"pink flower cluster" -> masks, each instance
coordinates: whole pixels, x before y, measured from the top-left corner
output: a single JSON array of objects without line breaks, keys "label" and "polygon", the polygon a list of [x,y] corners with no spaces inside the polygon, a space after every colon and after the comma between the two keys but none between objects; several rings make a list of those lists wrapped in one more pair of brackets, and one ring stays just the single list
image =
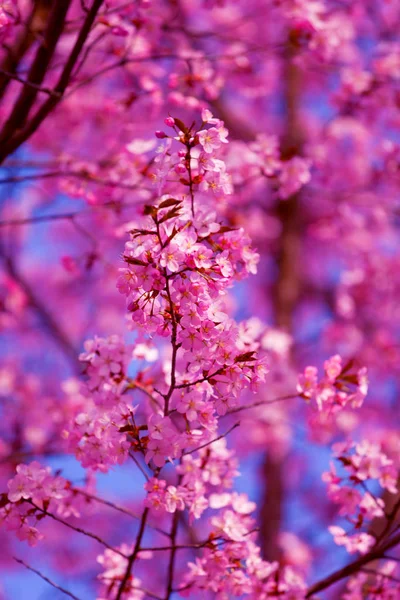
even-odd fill
[{"label": "pink flower cluster", "polygon": [[[179,489],[173,488],[172,493],[182,498],[171,505],[170,487],[158,491],[158,499],[164,497],[165,510],[179,510],[183,508],[183,497],[190,506],[190,518],[198,518],[207,507],[216,513],[209,518],[210,527],[207,541],[200,557],[188,564],[189,570],[182,583],[181,594],[191,596],[196,590],[200,592],[207,591],[222,597],[234,597],[244,595],[250,598],[267,598],[269,594],[284,597],[286,592],[290,592],[293,598],[303,598],[305,586],[301,577],[289,568],[281,570],[279,578],[276,578],[278,563],[270,563],[261,559],[259,547],[255,543],[256,534],[255,521],[252,514],[257,506],[246,495],[232,492],[233,478],[239,474],[237,470],[237,461],[232,451],[226,448],[226,440],[222,439],[199,451],[198,457],[194,458],[190,455],[184,456],[177,470],[181,478]],[[193,499],[197,499],[196,506],[200,508],[200,513],[196,514],[193,509]],[[147,499],[149,503],[152,492]]]},{"label": "pink flower cluster", "polygon": [[8,493],[3,495],[0,511],[0,522],[3,522],[7,529],[16,531],[17,537],[21,540],[27,540],[30,546],[34,546],[44,537],[35,526],[44,515],[43,511],[54,510],[60,514],[67,514],[72,512],[67,508],[73,496],[68,483],[63,477],[51,475],[51,469],[33,461],[29,465],[21,464],[16,467],[16,475],[8,481]]},{"label": "pink flower cluster", "polygon": [[281,199],[285,200],[295,194],[305,185],[311,180],[311,171],[312,162],[310,159],[297,155],[283,159],[278,137],[274,135],[258,134],[255,141],[250,143],[246,149],[242,150],[243,154],[243,163],[247,163],[248,175],[250,178],[257,177],[264,177],[268,178]]},{"label": "pink flower cluster", "polygon": [[186,355],[186,362],[190,363],[191,379],[196,379],[203,363],[210,369],[218,370],[224,365],[234,366],[235,360],[235,340],[238,334],[236,325],[223,311],[223,296],[234,281],[249,273],[255,273],[259,256],[250,248],[249,241],[242,230],[231,230],[221,226],[216,220],[215,212],[196,210],[195,218],[191,217],[189,204],[181,201],[166,198],[156,207],[152,207],[152,216],[145,218],[139,227],[131,231],[131,241],[126,244],[124,258],[129,267],[121,270],[118,287],[128,300],[128,309],[136,326],[143,328],[148,333],[166,336],[171,334],[176,318],[177,340]]},{"label": "pink flower cluster", "polygon": [[347,406],[355,408],[359,408],[362,404],[368,390],[367,370],[364,366],[356,371],[353,370],[353,362],[351,361],[344,365],[342,358],[338,355],[336,355],[324,362],[324,377],[318,381],[318,371],[316,367],[312,366],[308,366],[298,379],[297,390],[300,396],[308,401],[312,400],[316,402],[319,411],[329,413],[333,413],[338,411]]},{"label": "pink flower cluster", "polygon": [[399,568],[395,561],[387,560],[389,561],[382,561],[372,569],[365,573],[361,572],[356,575],[349,580],[346,591],[343,596],[343,600],[363,600],[366,598],[371,598],[371,600],[396,600],[399,593]]},{"label": "pink flower cluster", "polygon": [[[185,576],[180,593],[189,597],[197,591],[201,593],[210,592],[214,597],[229,598],[244,596],[250,600],[264,600],[275,597],[285,598],[293,600],[304,600],[306,588],[303,578],[290,567],[284,567],[280,569],[277,562],[270,563],[260,558],[260,550],[253,540],[254,536],[248,528],[252,519],[241,519],[229,512],[219,520],[225,522],[224,529],[218,528],[211,533],[209,545],[203,550],[202,555],[193,562],[189,562],[189,573]],[[233,525],[235,530],[240,529],[242,539],[233,541],[231,537],[225,533],[226,529],[231,530]]]},{"label": "pink flower cluster", "polygon": [[[222,145],[227,143],[228,131],[225,127],[223,121],[213,117],[212,113],[205,108],[202,112],[202,129],[195,131],[190,130],[179,120],[169,116],[164,123],[175,130],[176,136],[171,137],[162,131],[156,132],[156,136],[161,139],[165,139],[164,145],[159,147],[158,154],[155,160],[156,168],[154,175],[155,180],[158,184],[158,193],[162,192],[168,179],[189,187],[191,194],[197,189],[203,192],[208,192],[215,198],[219,199],[232,193],[232,186],[230,177],[226,171],[225,162],[216,156]],[[171,152],[173,139],[185,147],[175,152]]]},{"label": "pink flower cluster", "polygon": [[[144,207],[144,214],[130,224],[130,239],[126,244],[123,257],[126,264],[118,280],[118,288],[127,299],[128,314],[139,333],[136,349],[129,346],[118,336],[88,340],[80,359],[85,366],[86,381],[70,386],[75,397],[72,420],[62,433],[67,449],[73,452],[85,468],[105,472],[115,465],[124,463],[130,455],[146,475],[144,510],[141,523],[144,532],[147,516],[157,511],[163,520],[174,519],[176,511],[187,511],[189,525],[208,514],[203,523],[208,538],[198,546],[203,551],[183,577],[182,591],[198,589],[227,597],[245,595],[255,599],[275,595],[301,598],[305,589],[303,579],[289,567],[278,570],[278,564],[263,560],[257,545],[253,503],[244,495],[232,491],[234,477],[238,474],[236,458],[218,431],[218,419],[238,407],[241,394],[246,387],[254,391],[267,372],[264,360],[257,357],[261,339],[248,322],[237,324],[229,314],[228,290],[238,280],[257,271],[258,257],[243,230],[222,225],[207,203],[199,207],[194,201],[194,192],[205,185],[218,195],[224,193],[225,165],[215,154],[226,144],[227,133],[223,123],[204,110],[200,131],[169,117],[165,123],[179,133],[175,139],[184,149],[170,155],[172,140],[168,139],[163,153],[158,155],[155,169],[166,177],[174,173],[183,193],[165,194],[155,203]],[[33,467],[20,467],[16,476],[9,484],[10,494],[2,510],[4,522],[35,543],[40,536],[32,520],[45,517],[49,509],[64,516],[75,515],[72,488],[63,478],[52,477],[48,468],[33,462]],[[109,549],[98,559],[105,571],[99,576],[106,596],[139,600],[144,598],[140,580],[132,573],[133,564],[128,559],[134,551],[135,545]],[[131,359],[148,357],[148,344],[153,344],[157,335],[160,343],[161,364],[147,366],[133,377],[129,375]],[[130,393],[143,395],[143,402],[133,405]],[[167,138],[166,134],[158,132],[158,138]],[[126,575],[126,587],[120,588]]]},{"label": "pink flower cluster", "polygon": [[[143,218],[130,231],[131,240],[126,243],[124,257],[126,264],[118,280],[118,288],[127,298],[128,312],[145,341],[156,335],[170,339],[171,361],[164,363],[165,379],[157,384],[157,391],[151,385],[146,391],[152,398],[151,410],[145,415],[139,414],[135,417],[126,393],[136,385],[126,376],[130,360],[136,353],[117,336],[88,341],[80,358],[86,365],[87,384],[85,409],[77,414],[70,428],[63,435],[83,466],[106,471],[110,466],[125,462],[130,450],[140,452],[151,468],[162,468],[167,460],[173,460],[211,440],[217,429],[217,418],[236,406],[241,391],[249,385],[253,388],[265,378],[266,366],[255,356],[258,346],[246,341],[244,332],[226,312],[224,303],[228,288],[249,273],[255,273],[258,259],[242,229],[235,230],[221,225],[212,209],[194,207],[192,195],[195,184],[196,170],[201,162],[205,171],[218,167],[219,174],[224,170],[214,153],[226,142],[227,132],[221,121],[214,119],[209,111],[203,111],[201,131],[189,129],[177,119],[167,118],[165,123],[180,133],[176,139],[186,149],[173,155],[165,154],[163,159],[179,176],[185,193],[179,200],[164,194],[158,204],[145,206]],[[199,145],[202,149],[194,163],[191,154]],[[167,135],[159,132],[158,138]]]},{"label": "pink flower cluster", "polygon": [[106,407],[102,404],[96,405],[89,398],[84,411],[78,414],[68,428],[63,432],[63,436],[67,443],[67,447],[76,453],[74,454],[84,467],[107,472],[110,466],[123,463],[128,455],[131,444],[127,439],[127,435],[124,431],[125,426],[134,413],[134,409],[126,403],[112,395],[108,395],[107,398],[112,397],[116,403],[114,407]]},{"label": "pink flower cluster", "polygon": [[278,179],[279,185],[279,195],[282,199],[286,199],[295,194],[305,185],[311,180],[311,176],[310,172],[311,164],[311,160],[298,156],[294,157],[281,163],[281,168]]},{"label": "pink flower cluster", "polygon": [[385,517],[385,502],[382,497],[378,497],[367,487],[367,483],[374,484],[378,482],[382,488],[393,494],[398,492],[397,486],[398,472],[392,460],[383,453],[378,445],[364,441],[357,444],[353,443],[337,444],[333,446],[335,457],[343,469],[343,475],[339,475],[333,463],[331,465],[330,471],[323,474],[322,478],[328,485],[328,496],[334,503],[339,505],[339,515],[346,518],[353,526],[355,530],[355,534],[348,534],[342,527],[336,526],[328,527],[336,543],[344,546],[349,553],[357,552],[366,553],[376,541],[372,535],[360,530],[364,525],[376,518]]},{"label": "pink flower cluster", "polygon": [[132,348],[124,343],[122,339],[116,335],[111,335],[107,339],[96,337],[92,340],[87,340],[84,345],[86,351],[80,354],[79,359],[86,364],[86,373],[88,377],[88,386],[91,391],[103,391],[106,387],[114,384],[117,386],[125,377],[127,368],[132,357]]},{"label": "pink flower cluster", "polygon": [[280,3],[292,29],[293,40],[299,45],[306,47],[322,59],[327,61],[332,60],[339,54],[344,53],[354,36],[354,29],[352,21],[345,10],[332,10],[330,4],[321,0],[282,0]]},{"label": "pink flower cluster", "polygon": [[195,218],[191,216],[189,203],[172,199],[165,199],[157,207],[151,207],[151,214],[131,234],[131,241],[126,244],[124,258],[128,266],[121,270],[118,286],[121,292],[127,296],[128,309],[136,326],[146,333],[173,337],[175,346],[174,363],[176,370],[176,390],[171,399],[171,408],[184,415],[190,423],[213,427],[212,405],[220,416],[236,404],[238,395],[243,387],[263,380],[266,370],[264,364],[254,356],[254,352],[243,352],[240,347],[240,336],[238,326],[224,311],[223,298],[233,281],[256,271],[257,258],[242,230],[228,230],[215,221],[215,213],[196,210]]},{"label": "pink flower cluster", "polygon": [[[226,490],[232,488],[233,478],[238,474],[237,467],[237,461],[232,452],[226,448],[226,441],[222,439],[214,442],[207,447],[198,451],[197,455],[190,454],[184,455],[176,469],[180,477],[180,484],[176,487],[168,484],[165,480],[153,478],[144,486],[148,493],[145,503],[148,507],[157,510],[163,510],[170,513],[188,508],[190,520],[199,519],[202,514],[209,506],[214,507],[210,498],[210,494],[215,494],[215,490]],[[225,494],[228,504],[231,494]]]},{"label": "pink flower cluster", "polygon": [[123,395],[128,383],[127,378],[127,370],[132,354],[132,349],[129,345],[125,345],[122,339],[117,336],[111,336],[107,338],[96,338],[85,343],[85,352],[80,355],[80,360],[85,363],[88,378],[85,386],[82,386],[83,403],[82,410],[76,414],[69,427],[63,431],[63,436],[67,443],[67,447],[73,451],[84,467],[88,467],[106,472],[111,465],[122,464],[128,455],[131,444],[128,440],[125,430],[127,423],[131,423],[135,410]]}]

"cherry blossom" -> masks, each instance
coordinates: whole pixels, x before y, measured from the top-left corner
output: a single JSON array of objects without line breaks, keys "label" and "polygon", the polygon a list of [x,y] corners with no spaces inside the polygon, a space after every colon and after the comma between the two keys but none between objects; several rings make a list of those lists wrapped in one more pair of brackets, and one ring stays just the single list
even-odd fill
[{"label": "cherry blossom", "polygon": [[40,595],[53,586],[53,594],[113,600],[192,598],[303,600],[325,596],[345,600],[394,600],[398,597],[400,444],[398,423],[400,310],[399,211],[399,10],[396,2],[316,0],[233,1],[223,0],[164,1],[74,0],[63,2],[4,0],[0,8],[0,184],[0,331],[2,336],[0,378],[0,514],[4,592],[13,597],[33,594],[28,576],[37,577]]}]

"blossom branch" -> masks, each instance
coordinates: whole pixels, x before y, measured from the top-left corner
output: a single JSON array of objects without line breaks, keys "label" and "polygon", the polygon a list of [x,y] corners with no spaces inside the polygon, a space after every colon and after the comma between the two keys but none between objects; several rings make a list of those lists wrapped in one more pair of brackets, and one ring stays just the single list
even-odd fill
[{"label": "blossom branch", "polygon": [[387,551],[397,546],[400,542],[400,532],[395,536],[390,538],[385,542],[379,545],[366,554],[342,568],[334,572],[311,586],[306,593],[306,598],[312,598],[313,595],[328,588],[337,582],[354,574],[361,570],[366,565],[375,560],[383,558]]},{"label": "blossom branch", "polygon": [[240,426],[240,422],[237,422],[229,428],[226,432],[194,449],[184,452],[183,455],[186,455],[191,454],[200,450],[224,438],[235,429]]}]

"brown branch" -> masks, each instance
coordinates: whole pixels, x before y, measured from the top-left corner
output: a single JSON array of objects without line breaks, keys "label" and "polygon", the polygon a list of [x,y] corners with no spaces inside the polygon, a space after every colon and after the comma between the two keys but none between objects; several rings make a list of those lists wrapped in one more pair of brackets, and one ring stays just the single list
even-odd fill
[{"label": "brown branch", "polygon": [[94,176],[87,173],[76,171],[49,171],[51,172],[46,172],[21,175],[16,175],[3,178],[0,179],[0,184],[17,183],[34,180],[61,177],[72,177],[85,180],[90,183],[123,189],[134,190],[139,188],[144,189],[144,186],[140,186],[139,184],[126,184],[122,182],[118,182],[111,180],[107,180],[99,179]]},{"label": "brown branch", "polygon": [[147,481],[149,481],[150,477],[149,476],[146,472],[142,466],[136,458],[132,452],[129,452],[129,455],[132,460],[135,464],[146,480]]},{"label": "brown branch", "polygon": [[49,215],[41,215],[34,217],[30,217],[19,219],[12,219],[0,221],[0,227],[11,226],[17,226],[22,225],[33,224],[58,220],[70,220],[85,211],[77,211],[72,213],[65,213]]},{"label": "brown branch", "polygon": [[[277,327],[291,329],[292,314],[299,296],[300,285],[298,268],[300,243],[299,218],[299,193],[283,201],[279,201],[277,208],[277,215],[281,223],[281,233],[277,255],[278,274],[274,289],[273,302]],[[264,459],[263,471],[266,487],[261,504],[261,545],[264,558],[271,561],[279,557],[278,537],[281,524],[284,489],[282,460],[269,452]],[[285,55],[286,79],[284,94],[286,106],[286,135],[283,141],[283,153],[289,157],[301,149],[302,137],[298,108],[300,93],[301,75],[293,59],[295,50],[290,43]],[[233,116],[221,100],[213,101],[214,107],[229,129],[233,137],[248,142],[253,140],[256,134],[251,124],[237,115]],[[281,399],[270,401],[259,401],[247,406],[230,410],[229,414],[275,402]],[[286,395],[283,399],[290,399]]]},{"label": "brown branch", "polygon": [[120,584],[115,600],[121,600],[123,594],[125,590],[125,587],[130,577],[133,566],[139,552],[141,543],[144,533],[149,512],[149,508],[146,507],[143,513],[140,525],[138,534],[132,554],[129,556],[127,566],[123,577]]},{"label": "brown branch", "polygon": [[68,596],[74,600],[80,600],[76,595],[57,584],[51,580],[46,576],[42,573],[29,565],[22,560],[18,558],[14,557],[14,560],[29,570],[36,574],[42,579],[49,584],[54,588]]},{"label": "brown branch", "polygon": [[17,78],[16,73],[19,64],[36,39],[40,38],[45,28],[47,22],[49,10],[51,6],[51,0],[35,0],[33,4],[32,10],[27,20],[23,25],[22,31],[18,37],[13,47],[9,48],[6,56],[1,64],[0,77],[0,98],[2,98],[11,80]]},{"label": "brown branch", "polygon": [[[126,391],[137,389],[143,393],[153,402],[159,407],[160,407],[158,400],[144,385],[142,385],[135,380],[129,380],[129,382],[125,390]],[[162,395],[159,391],[158,393],[162,396]]]},{"label": "brown branch", "polygon": [[14,80],[20,83],[25,86],[31,87],[39,92],[44,93],[48,95],[52,95],[55,93],[51,89],[44,87],[22,78],[12,72],[8,72],[0,68],[0,78],[2,74],[4,76],[10,79]]},{"label": "brown branch", "polygon": [[[92,5],[87,14],[79,34],[60,76],[60,77],[53,91],[54,95],[48,98],[41,106],[32,118],[21,130],[15,131],[13,137],[3,144],[0,153],[0,164],[4,162],[5,158],[13,152],[32,136],[47,116],[51,113],[61,100],[68,85],[75,65],[78,59],[93,25],[98,12],[104,0],[94,0]],[[69,4],[71,0],[66,0],[63,2]],[[64,3],[55,3],[56,6]]]},{"label": "brown branch", "polygon": [[219,368],[218,370],[211,374],[209,374],[203,377],[193,381],[181,384],[175,386],[175,389],[182,389],[190,387],[202,382],[207,381],[214,378],[217,374],[222,374],[225,366],[224,364],[224,367]]},{"label": "brown branch", "polygon": [[166,284],[166,291],[168,299],[170,309],[172,325],[172,331],[171,340],[172,348],[171,371],[171,377],[169,390],[165,396],[164,414],[166,417],[169,413],[169,402],[176,385],[176,365],[178,348],[177,339],[177,324],[171,295],[169,286],[169,282],[166,269],[165,268],[164,272]]},{"label": "brown branch", "polygon": [[[300,197],[298,193],[285,200],[278,200],[277,215],[281,225],[281,232],[277,257],[278,273],[277,279],[273,289],[273,300],[276,325],[281,328],[290,331],[292,326],[292,317],[299,295],[300,284],[299,267],[300,241],[299,204]],[[268,451],[264,462],[263,471],[266,487],[262,502],[261,515],[261,536],[263,556],[267,560],[271,561],[279,558],[280,552],[278,540],[281,525],[284,496],[283,458]],[[301,74],[298,67],[294,61],[296,50],[289,40],[285,59],[286,73],[285,87],[286,121],[286,134],[282,144],[282,150],[283,158],[289,158],[300,151],[302,143],[302,134],[299,116],[299,105],[301,85]]]},{"label": "brown branch", "polygon": [[310,598],[315,594],[323,590],[328,588],[339,581],[356,573],[369,563],[375,560],[384,558],[385,552],[396,546],[400,543],[400,532],[397,535],[387,540],[386,543],[379,545],[368,553],[362,556],[341,569],[338,570],[311,586],[307,592],[305,597]]},{"label": "brown branch", "polygon": [[165,600],[169,600],[173,591],[173,585],[175,562],[176,554],[177,550],[176,543],[176,538],[178,530],[179,522],[179,514],[177,510],[173,516],[171,531],[170,535],[172,547],[170,553],[170,558],[168,566],[168,571],[167,588],[166,593]]},{"label": "brown branch", "polygon": [[[172,333],[171,334],[172,355],[171,362],[171,372],[170,385],[168,390],[164,396],[164,416],[169,415],[169,402],[173,392],[176,388],[176,363],[179,346],[177,342],[177,322],[169,284],[169,276],[165,267],[163,273],[165,280],[165,289],[168,301],[171,318]],[[163,244],[161,236],[158,216],[155,220],[157,235],[161,248]]]},{"label": "brown branch", "polygon": [[385,504],[386,517],[387,519],[385,524],[385,517],[374,519],[371,526],[369,533],[374,536],[377,540],[379,542],[387,536],[394,525],[398,524],[398,515],[400,508],[400,493],[393,494],[386,489],[382,496],[382,498]]},{"label": "brown branch", "polygon": [[85,491],[78,488],[74,488],[73,491],[74,493],[82,495],[88,499],[93,500],[97,502],[105,505],[133,518],[137,519],[141,518],[139,516],[129,510],[114,503],[89,493]]},{"label": "brown branch", "polygon": [[38,92],[37,86],[41,85],[45,77],[46,73],[54,54],[59,39],[63,31],[67,13],[72,0],[64,0],[61,2],[54,2],[49,17],[43,40],[39,46],[29,71],[27,79],[34,86],[24,86],[17,100],[9,117],[4,125],[0,134],[0,144],[5,144],[14,134],[14,132],[22,128],[36,99]]},{"label": "brown branch", "polygon": [[[391,494],[388,490],[384,490],[381,497],[385,505],[385,515],[381,517],[375,517],[370,525],[368,532],[371,535],[376,539],[378,544],[391,533],[393,533],[393,527],[398,523],[399,517],[398,513],[400,509],[400,494]],[[344,593],[345,584],[342,588]],[[387,557],[380,557],[380,559],[385,558],[389,558]],[[377,559],[376,563],[380,563]],[[398,480],[398,486],[400,483]],[[373,562],[372,566],[374,566]]]}]

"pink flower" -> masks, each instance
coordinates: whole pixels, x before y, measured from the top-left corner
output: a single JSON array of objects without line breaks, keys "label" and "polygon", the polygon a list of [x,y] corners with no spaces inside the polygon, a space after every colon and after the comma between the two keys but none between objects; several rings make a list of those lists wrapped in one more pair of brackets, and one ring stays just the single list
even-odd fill
[{"label": "pink flower", "polygon": [[162,440],[167,438],[171,438],[175,434],[175,430],[169,417],[163,417],[161,414],[153,413],[149,418],[148,422],[149,434],[152,439],[157,439]]},{"label": "pink flower", "polygon": [[342,370],[342,358],[338,355],[336,355],[324,362],[324,369],[327,377],[330,382],[333,382],[340,374]]},{"label": "pink flower", "polygon": [[220,148],[222,143],[228,143],[227,139],[228,131],[223,127],[212,127],[207,130],[202,130],[198,132],[199,141],[205,152],[209,154],[213,153],[216,149]]},{"label": "pink flower", "polygon": [[214,255],[211,249],[202,244],[195,244],[191,249],[190,256],[194,263],[197,269],[209,269],[212,265],[211,257]]},{"label": "pink flower", "polygon": [[192,392],[186,392],[179,400],[176,407],[179,412],[185,414],[188,421],[193,421],[197,418],[197,414],[199,410],[201,410],[204,404],[202,401],[202,395],[198,394],[198,393],[194,391]]},{"label": "pink flower", "polygon": [[166,461],[165,456],[165,448],[163,443],[159,440],[150,440],[147,447],[147,451],[145,455],[145,459],[148,464],[151,460],[154,462],[155,466],[160,467],[164,466]]},{"label": "pink flower", "polygon": [[181,252],[176,244],[171,243],[162,251],[160,259],[160,266],[168,268],[172,272],[176,272],[180,269],[183,264],[185,259],[185,255]]},{"label": "pink flower", "polygon": [[374,537],[366,533],[361,532],[350,536],[347,534],[343,528],[336,526],[331,526],[327,528],[333,536],[336,544],[345,546],[346,550],[351,554],[358,552],[365,554],[369,551],[376,541]]},{"label": "pink flower", "polygon": [[165,504],[167,512],[173,513],[177,510],[184,510],[185,506],[184,495],[183,491],[178,489],[174,486],[169,485],[167,488],[165,496]]},{"label": "pink flower", "polygon": [[360,511],[366,518],[371,519],[380,517],[384,516],[384,510],[385,504],[382,498],[377,498],[368,492],[364,496],[359,504]]},{"label": "pink flower", "polygon": [[248,530],[240,516],[236,513],[231,510],[226,510],[219,516],[213,517],[211,520],[212,525],[218,529],[223,533],[230,539],[239,542],[244,540]]},{"label": "pink flower", "polygon": [[36,460],[27,465],[23,464],[18,465],[16,469],[17,473],[15,477],[8,482],[8,487],[9,491],[8,496],[10,502],[17,502],[21,499],[32,499],[40,503],[44,493],[43,486],[43,482],[48,476],[50,469],[41,465]]},{"label": "pink flower", "polygon": [[31,547],[35,547],[39,541],[41,541],[44,537],[38,530],[37,528],[23,524],[21,528],[16,531],[17,537],[21,540],[26,540]]},{"label": "pink flower", "polygon": [[194,350],[201,349],[205,346],[199,335],[198,331],[195,329],[187,330],[189,329],[184,329],[179,331],[179,340],[181,344],[184,349],[193,351]]},{"label": "pink flower", "polygon": [[203,513],[208,507],[209,503],[207,499],[204,495],[198,495],[190,501],[189,512],[189,523],[192,523],[194,519],[199,519]]},{"label": "pink flower", "polygon": [[309,160],[297,156],[287,161],[282,163],[282,168],[279,177],[279,183],[280,185],[279,194],[282,199],[286,199],[294,194],[310,181],[311,177],[310,171],[311,163]]},{"label": "pink flower", "polygon": [[316,392],[317,386],[317,376],[318,372],[317,368],[312,366],[307,366],[303,375],[299,375],[298,379],[297,390],[299,394],[308,399],[312,398]]},{"label": "pink flower", "polygon": [[32,482],[28,480],[22,476],[16,476],[12,479],[8,481],[8,498],[10,502],[17,502],[22,499],[29,499],[31,496],[33,487]]}]

